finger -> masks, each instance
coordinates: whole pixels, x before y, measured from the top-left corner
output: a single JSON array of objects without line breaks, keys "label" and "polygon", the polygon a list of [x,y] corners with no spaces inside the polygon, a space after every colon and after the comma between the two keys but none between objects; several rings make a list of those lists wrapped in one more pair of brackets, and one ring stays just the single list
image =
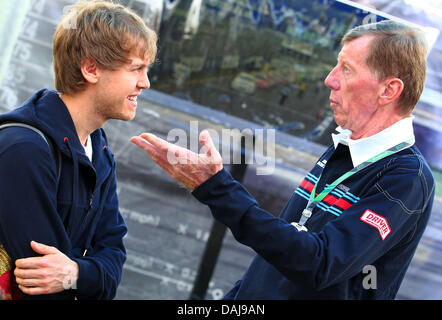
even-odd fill
[{"label": "finger", "polygon": [[153,145],[148,142],[144,139],[139,136],[135,136],[131,138],[130,141],[139,147],[145,150],[145,151],[149,153],[154,150]]},{"label": "finger", "polygon": [[55,254],[59,252],[60,251],[56,248],[51,246],[44,245],[46,244],[39,243],[35,241],[31,241],[31,248],[37,253],[44,255],[51,254]]},{"label": "finger", "polygon": [[157,140],[159,139],[153,134],[151,133],[143,133],[138,136],[144,139],[150,143],[152,143],[156,141]]},{"label": "finger", "polygon": [[[156,161],[157,158],[165,157],[165,155],[168,151],[169,150],[167,145],[166,144],[158,144],[158,143],[155,145],[147,141],[143,138],[139,136],[135,136],[130,139],[131,143],[132,142],[147,152],[150,157]],[[172,145],[171,144],[172,150],[174,145]]]},{"label": "finger", "polygon": [[46,283],[40,279],[32,278],[28,279],[22,278],[16,278],[16,283],[24,287],[41,287],[45,286]]},{"label": "finger", "polygon": [[149,143],[144,140],[144,139],[137,136],[131,138],[130,141],[135,144],[146,152],[152,159],[153,160],[158,163],[159,159],[160,157],[161,159],[160,153]]},{"label": "finger", "polygon": [[164,163],[163,165],[173,165],[179,163],[186,163],[187,159],[191,157],[193,153],[190,150],[168,142],[151,134],[143,134],[139,137],[147,141],[147,146],[145,143],[144,145],[149,151],[146,150],[152,158],[157,164]]},{"label": "finger", "polygon": [[47,267],[47,263],[45,263],[44,257],[32,257],[28,258],[24,258],[16,260],[15,264],[17,268],[24,269],[35,269],[45,267]]},{"label": "finger", "polygon": [[150,133],[144,133],[139,136],[144,139],[156,148],[162,151],[167,151],[169,147],[170,144],[166,141],[162,139],[157,137],[154,135]]},{"label": "finger", "polygon": [[34,295],[49,294],[50,292],[50,288],[44,287],[27,287],[19,285],[19,289],[24,293],[30,295]]},{"label": "finger", "polygon": [[130,141],[138,146],[142,148],[146,146],[151,146],[151,144],[149,143],[144,139],[139,136],[134,136],[130,138]]},{"label": "finger", "polygon": [[16,279],[40,279],[44,277],[44,276],[38,271],[42,269],[29,269],[15,268],[14,273]]},{"label": "finger", "polygon": [[149,144],[154,147],[152,149],[156,150],[158,155],[162,155],[168,153],[179,154],[185,155],[188,156],[187,153],[193,154],[193,152],[187,149],[175,144],[173,144],[150,133],[144,133],[137,137],[139,137],[142,139],[146,140],[148,144]]}]

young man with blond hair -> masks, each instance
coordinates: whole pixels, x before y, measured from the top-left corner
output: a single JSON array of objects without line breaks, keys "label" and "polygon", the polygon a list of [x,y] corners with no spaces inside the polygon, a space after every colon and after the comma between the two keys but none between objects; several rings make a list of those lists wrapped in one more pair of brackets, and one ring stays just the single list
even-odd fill
[{"label": "young man with blond hair", "polygon": [[155,59],[157,35],[134,13],[121,5],[101,1],[74,4],[57,27],[53,42],[53,50],[56,91],[47,89],[38,91],[17,109],[0,116],[0,123],[22,123],[40,130],[54,148],[55,153],[35,130],[16,126],[3,128],[0,132],[0,175],[2,179],[0,194],[0,249],[3,257],[8,256],[10,269],[2,275],[2,284],[10,287],[3,290],[4,298],[83,299],[112,299],[116,294],[126,256],[123,240],[127,227],[119,211],[116,184],[115,162],[102,127],[108,119],[132,120],[135,115],[138,95],[150,86],[146,70]]},{"label": "young man with blond hair", "polygon": [[[333,144],[328,148],[302,182],[278,217],[259,208],[258,203],[223,167],[221,158],[207,132],[201,132],[200,139],[206,153],[196,154],[171,144],[150,134],[143,134],[130,140],[146,151],[167,173],[190,189],[198,200],[209,206],[215,219],[228,226],[237,240],[253,249],[257,255],[247,271],[227,295],[225,299],[394,299],[429,219],[434,197],[434,179],[426,161],[415,145],[411,113],[424,89],[427,47],[422,33],[404,24],[392,21],[385,21],[374,24],[364,25],[350,30],[342,41],[343,47],[338,56],[337,64],[324,81],[331,90],[330,103],[340,134],[333,135]],[[192,160],[191,164],[170,165],[167,156],[170,152]]]}]

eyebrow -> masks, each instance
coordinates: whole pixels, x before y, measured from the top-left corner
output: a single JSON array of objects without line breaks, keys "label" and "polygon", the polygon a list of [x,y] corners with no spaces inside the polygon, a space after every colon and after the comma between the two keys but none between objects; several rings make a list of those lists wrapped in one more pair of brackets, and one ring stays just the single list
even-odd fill
[{"label": "eyebrow", "polygon": [[339,55],[338,54],[338,59],[337,57],[338,62],[342,62],[341,63],[346,65],[352,68],[355,68],[355,64],[351,62],[349,62],[346,58]]},{"label": "eyebrow", "polygon": [[135,68],[143,67],[147,67],[148,66],[144,63],[134,63],[130,64],[130,67]]}]

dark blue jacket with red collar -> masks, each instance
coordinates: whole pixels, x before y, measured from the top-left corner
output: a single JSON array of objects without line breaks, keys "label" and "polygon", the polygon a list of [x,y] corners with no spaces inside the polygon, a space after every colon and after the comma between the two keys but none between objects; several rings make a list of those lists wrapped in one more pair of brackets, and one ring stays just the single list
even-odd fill
[{"label": "dark blue jacket with red collar", "polygon": [[9,122],[20,122],[31,125],[39,129],[52,139],[53,145],[61,151],[61,175],[57,191],[57,177],[56,162],[47,144],[36,132],[20,127],[3,128],[0,132],[0,241],[13,262],[18,259],[37,255],[30,246],[30,241],[33,240],[56,248],[78,263],[79,267],[79,278],[77,282],[77,290],[67,290],[57,294],[32,297],[22,294],[22,298],[68,298],[112,299],[115,295],[122,273],[122,267],[126,257],[123,241],[127,228],[118,208],[118,200],[116,190],[115,160],[107,145],[107,140],[103,130],[99,129],[91,134],[93,150],[93,162],[89,160],[79,140],[71,117],[66,107],[55,91],[44,89],[37,92],[18,108],[0,116],[0,123]]},{"label": "dark blue jacket with red collar", "polygon": [[299,221],[315,183],[318,182],[316,194],[320,193],[326,185],[330,184],[353,167],[348,147],[339,144],[336,150],[332,144],[295,191],[278,218],[259,208],[257,201],[224,169],[197,188],[193,193],[196,198],[210,207],[214,218],[228,226],[237,240],[256,251],[257,255],[244,275],[224,299],[394,299],[429,219],[434,197],[434,181],[430,168],[415,145],[376,162],[345,180],[317,204],[306,224],[308,231],[299,231],[290,223]]}]

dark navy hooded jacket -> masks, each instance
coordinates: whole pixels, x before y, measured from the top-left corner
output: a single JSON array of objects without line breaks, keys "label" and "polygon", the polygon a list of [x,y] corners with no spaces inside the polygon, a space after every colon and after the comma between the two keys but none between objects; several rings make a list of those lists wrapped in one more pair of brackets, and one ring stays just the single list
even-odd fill
[{"label": "dark navy hooded jacket", "polygon": [[318,182],[316,195],[339,177],[353,168],[348,147],[340,144],[336,149],[331,145],[304,179],[278,217],[259,208],[257,201],[224,169],[195,189],[192,194],[199,200],[209,206],[215,219],[229,227],[233,235],[239,242],[252,248],[257,254],[245,274],[226,295],[224,299],[394,299],[430,216],[434,194],[434,180],[429,167],[415,145],[376,162],[355,174],[339,185],[321,201],[317,204],[306,224],[308,231],[299,231],[290,223],[299,221],[315,183]]},{"label": "dark navy hooded jacket", "polygon": [[122,273],[122,267],[126,257],[123,241],[127,228],[118,208],[116,185],[115,161],[109,149],[104,131],[99,129],[92,133],[93,159],[91,164],[79,140],[71,117],[65,105],[55,91],[44,89],[37,92],[18,108],[0,116],[0,123],[9,122],[20,122],[31,125],[39,129],[52,139],[54,146],[60,150],[62,162],[60,182],[57,191],[57,181],[56,162],[46,142],[36,133],[28,129],[17,127],[4,128],[0,132],[0,242],[14,263],[15,259],[37,256],[30,246],[30,241],[33,240],[56,248],[78,263],[79,267],[79,277],[77,283],[77,290],[69,290],[53,295],[34,296],[23,295],[22,298],[66,299],[76,297],[80,299],[112,299],[115,295]]}]

